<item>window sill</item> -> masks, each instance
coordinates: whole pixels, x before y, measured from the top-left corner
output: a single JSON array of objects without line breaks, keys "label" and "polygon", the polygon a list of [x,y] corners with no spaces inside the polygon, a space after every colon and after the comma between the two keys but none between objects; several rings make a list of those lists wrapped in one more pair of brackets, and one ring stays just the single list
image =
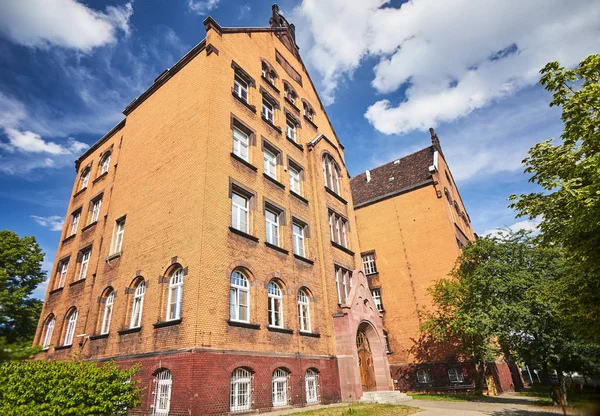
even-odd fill
[{"label": "window sill", "polygon": [[277,186],[282,189],[285,189],[285,185],[280,182],[276,179],[270,176],[265,173],[263,173],[263,176],[268,180]]},{"label": "window sill", "polygon": [[300,109],[289,99],[290,98],[284,97],[284,99],[288,104],[290,106],[298,113],[300,113]]},{"label": "window sill", "polygon": [[341,202],[346,205],[347,205],[347,201],[339,195],[334,191],[329,188],[330,187],[325,186],[325,188],[326,192],[333,196]]},{"label": "window sill", "polygon": [[233,233],[239,235],[255,242],[258,242],[259,240],[258,238],[247,233],[236,229],[231,226],[230,225],[229,230]]},{"label": "window sill", "polygon": [[233,159],[241,163],[245,166],[249,168],[255,172],[257,172],[258,168],[253,165],[249,162],[245,160],[239,156],[232,152],[231,151],[231,155]]},{"label": "window sill", "polygon": [[84,278],[85,279],[80,279],[70,283],[69,286],[72,287],[80,284],[85,282],[86,279]]},{"label": "window sill", "polygon": [[321,337],[320,333],[316,333],[303,331],[298,331],[298,334],[302,336],[312,337],[315,338],[319,338]]},{"label": "window sill", "polygon": [[54,289],[49,292],[49,295],[54,295],[52,294],[58,293],[64,290],[64,286],[59,288]]},{"label": "window sill", "polygon": [[289,334],[293,334],[295,332],[291,329],[289,329],[280,327],[270,326],[271,325],[267,326],[267,329],[272,332],[276,332]]},{"label": "window sill", "polygon": [[129,328],[118,331],[119,336],[120,335],[123,335],[140,332],[142,328],[140,325],[139,327]]},{"label": "window sill", "polygon": [[339,244],[334,241],[331,241],[332,246],[350,255],[354,256],[355,253],[347,248]]},{"label": "window sill", "polygon": [[255,324],[247,322],[244,322],[232,320],[227,320],[228,325],[231,326],[257,330],[260,329],[260,324]]},{"label": "window sill", "polygon": [[70,241],[74,239],[76,235],[76,232],[75,234],[71,234],[71,235],[63,239],[62,242],[63,244]]},{"label": "window sill", "polygon": [[82,232],[86,231],[91,228],[93,228],[96,224],[97,226],[98,221],[95,221],[91,223],[82,228]]},{"label": "window sill", "polygon": [[91,341],[100,339],[104,339],[108,338],[109,334],[110,333],[107,333],[103,334],[99,334],[90,336],[89,338]]},{"label": "window sill", "polygon": [[280,252],[286,255],[290,254],[289,253],[289,251],[280,247],[265,241],[265,244],[267,247]]},{"label": "window sill", "polygon": [[316,124],[305,115],[304,114],[304,118],[308,124],[310,124],[314,129],[318,130],[318,128]]},{"label": "window sill", "polygon": [[302,202],[306,204],[310,203],[309,202],[308,200],[295,192],[291,190],[290,189],[290,194],[294,196],[294,197],[298,199]]},{"label": "window sill", "polygon": [[269,79],[263,76],[261,76],[262,80],[264,80],[269,86],[274,91],[278,94],[280,94],[280,90],[271,83]]},{"label": "window sill", "polygon": [[256,113],[256,108],[255,106],[250,104],[242,98],[232,91],[232,93],[233,97],[237,99],[237,100],[251,111],[254,113]]},{"label": "window sill", "polygon": [[295,254],[294,253],[294,257],[299,260],[311,265],[314,265],[314,261],[311,260],[302,256]]},{"label": "window sill", "polygon": [[181,318],[178,319],[170,320],[156,323],[154,324],[153,325],[154,328],[159,328],[172,326],[181,324],[182,320]]},{"label": "window sill", "polygon": [[83,193],[88,189],[87,185],[86,187],[81,189],[74,194],[73,193],[73,198],[75,198],[82,194]]},{"label": "window sill", "polygon": [[289,137],[286,136],[287,140],[301,151],[303,152],[304,151],[304,147],[300,144],[295,141]]},{"label": "window sill", "polygon": [[121,256],[122,252],[116,252],[118,253],[114,253],[106,257],[106,261],[111,261],[111,260],[119,258]]},{"label": "window sill", "polygon": [[63,350],[72,348],[72,344],[68,344],[70,345],[65,345],[57,346],[53,349],[56,351]]},{"label": "window sill", "polygon": [[271,121],[264,117],[264,115],[261,115],[262,120],[279,134],[282,134],[282,129],[279,127],[275,125]]},{"label": "window sill", "polygon": [[103,178],[107,176],[108,175],[108,171],[95,178],[92,183],[95,183],[99,181]]}]

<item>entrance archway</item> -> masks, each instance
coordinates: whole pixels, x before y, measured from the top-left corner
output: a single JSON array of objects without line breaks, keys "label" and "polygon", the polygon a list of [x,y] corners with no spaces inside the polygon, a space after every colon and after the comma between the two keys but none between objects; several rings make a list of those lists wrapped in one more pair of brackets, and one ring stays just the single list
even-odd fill
[{"label": "entrance archway", "polygon": [[363,392],[372,391],[376,390],[376,383],[372,352],[368,338],[363,329],[359,328],[357,332],[356,343],[358,354],[358,362],[360,370],[362,388]]}]

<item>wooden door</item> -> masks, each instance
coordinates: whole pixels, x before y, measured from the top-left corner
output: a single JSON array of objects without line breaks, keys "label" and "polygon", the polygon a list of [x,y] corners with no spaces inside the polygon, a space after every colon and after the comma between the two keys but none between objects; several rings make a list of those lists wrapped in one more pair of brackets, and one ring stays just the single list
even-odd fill
[{"label": "wooden door", "polygon": [[367,336],[362,331],[358,331],[356,341],[357,345],[359,365],[361,376],[362,392],[370,391],[374,391],[376,388],[375,376],[374,371],[372,354]]}]

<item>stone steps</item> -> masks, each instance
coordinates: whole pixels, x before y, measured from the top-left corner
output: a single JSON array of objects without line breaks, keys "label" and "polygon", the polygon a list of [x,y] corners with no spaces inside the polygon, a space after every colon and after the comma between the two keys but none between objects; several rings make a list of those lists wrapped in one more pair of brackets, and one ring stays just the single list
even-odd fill
[{"label": "stone steps", "polygon": [[399,391],[374,391],[372,392],[364,392],[359,402],[368,403],[376,403],[395,404],[399,404],[413,399],[409,396]]}]

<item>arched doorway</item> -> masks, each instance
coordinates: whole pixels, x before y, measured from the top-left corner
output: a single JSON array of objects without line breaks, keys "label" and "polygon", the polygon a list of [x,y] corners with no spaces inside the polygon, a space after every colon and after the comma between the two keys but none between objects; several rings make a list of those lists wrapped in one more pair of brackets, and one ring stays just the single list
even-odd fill
[{"label": "arched doorway", "polygon": [[376,390],[376,383],[373,362],[373,358],[369,341],[367,336],[363,330],[359,327],[356,338],[356,341],[361,379],[362,388],[363,392],[372,391]]}]

